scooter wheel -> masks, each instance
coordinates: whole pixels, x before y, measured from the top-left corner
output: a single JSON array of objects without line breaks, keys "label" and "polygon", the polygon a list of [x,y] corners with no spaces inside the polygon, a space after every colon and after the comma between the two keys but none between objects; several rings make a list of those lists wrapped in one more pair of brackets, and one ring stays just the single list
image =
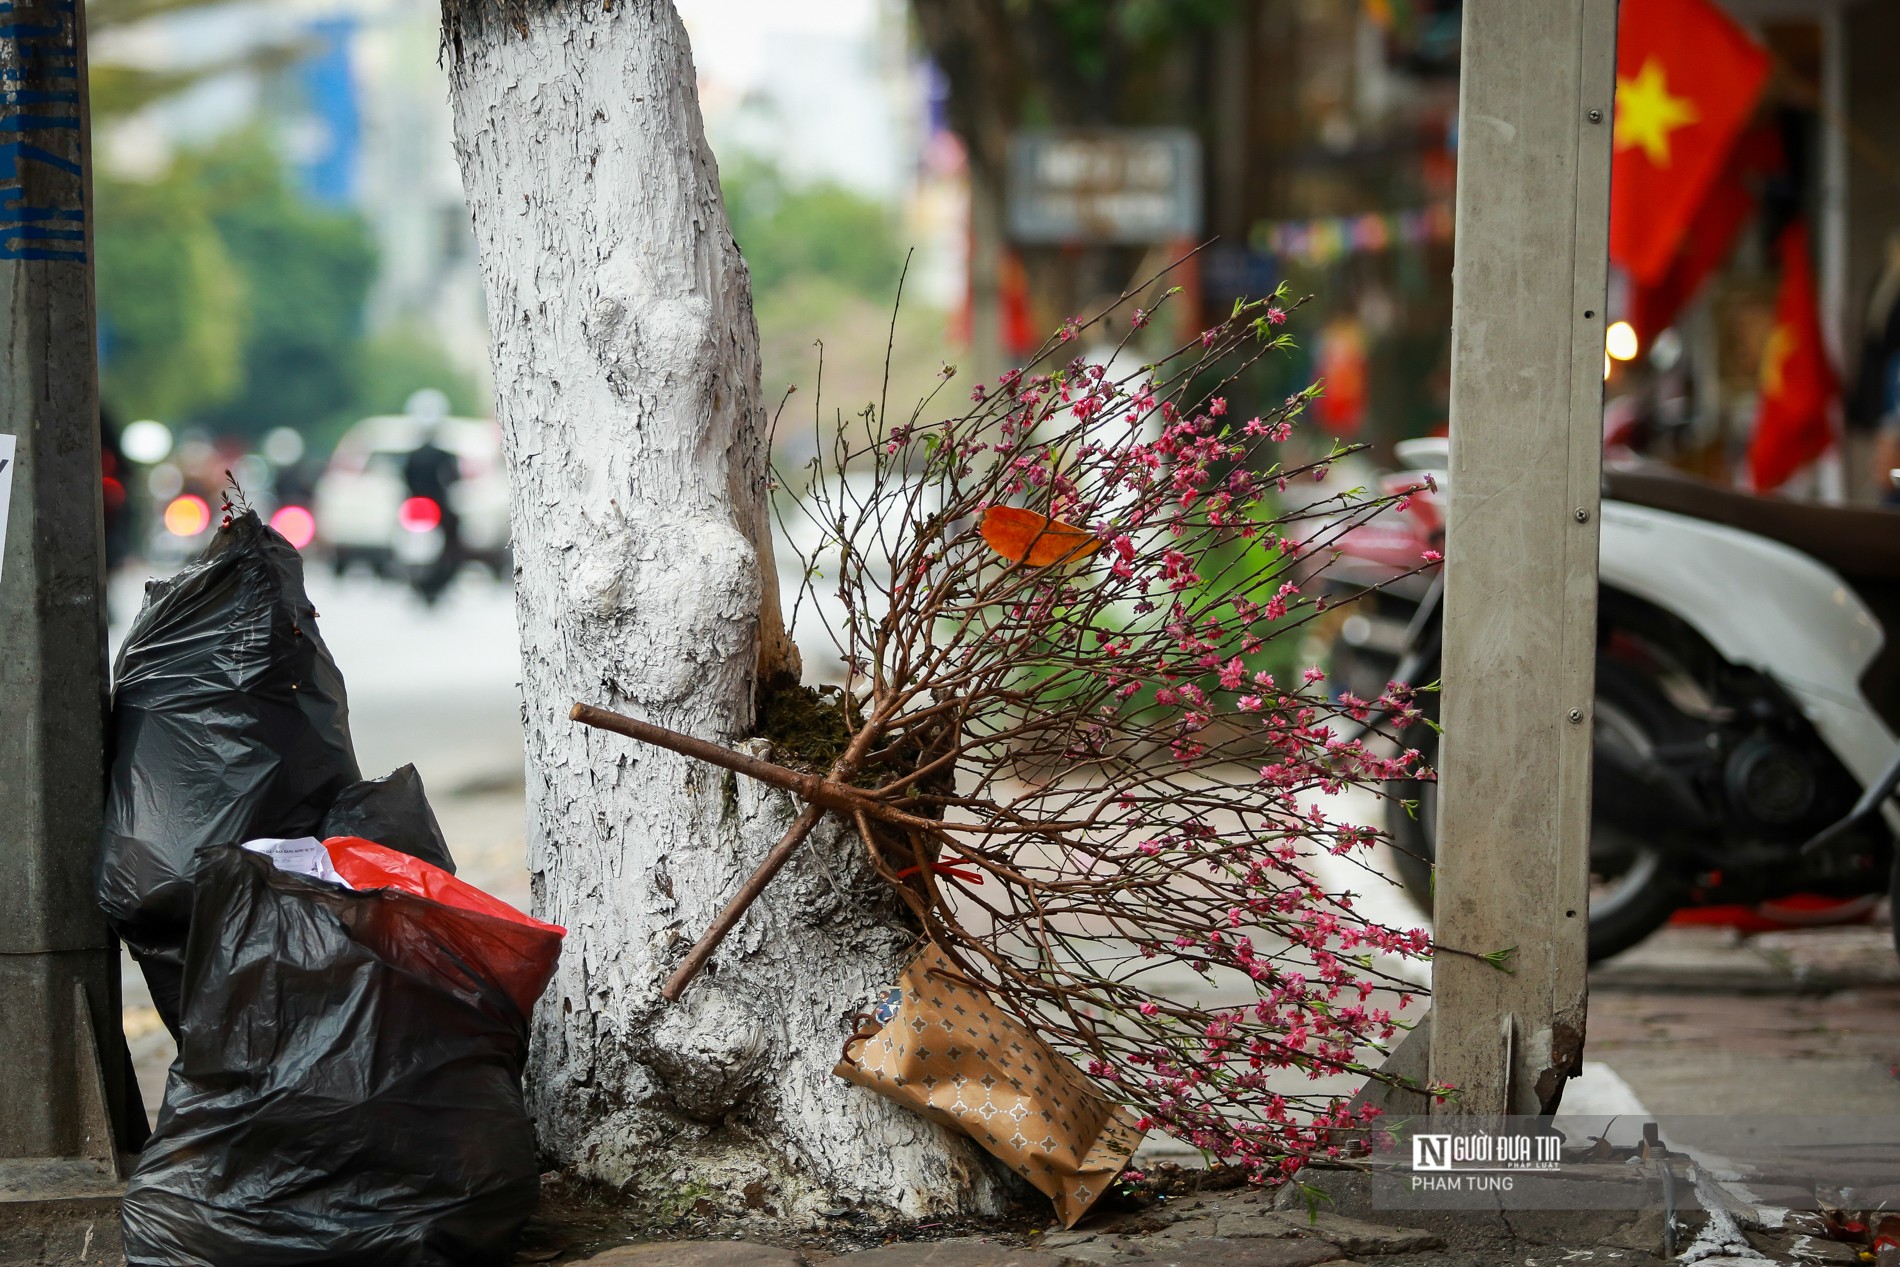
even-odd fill
[{"label": "scooter wheel", "polygon": [[[1607,959],[1640,943],[1664,924],[1687,897],[1681,877],[1637,833],[1621,829],[1601,804],[1593,812],[1591,850],[1593,860],[1625,860],[1624,870],[1610,879],[1604,902],[1593,902],[1589,917],[1588,955],[1591,962]],[[1398,784],[1387,803],[1386,824],[1392,847],[1393,872],[1423,911],[1433,910],[1435,841],[1436,783]],[[1600,742],[1609,741],[1606,726],[1621,734],[1665,731],[1668,720],[1654,711],[1662,707],[1638,672],[1599,656],[1597,668],[1597,720]],[[1420,745],[1427,765],[1436,765],[1436,741]],[[1431,719],[1436,720],[1436,695],[1423,699]],[[1402,802],[1415,803],[1409,811]]]}]

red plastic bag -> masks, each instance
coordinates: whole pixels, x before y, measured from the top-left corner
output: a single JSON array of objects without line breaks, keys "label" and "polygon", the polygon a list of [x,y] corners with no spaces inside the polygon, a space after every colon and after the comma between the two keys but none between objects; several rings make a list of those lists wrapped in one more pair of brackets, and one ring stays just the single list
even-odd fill
[{"label": "red plastic bag", "polygon": [[[403,853],[357,837],[335,837],[322,842],[334,868],[349,886],[360,891],[391,889],[429,900],[441,910],[419,921],[418,936],[394,934],[391,943],[377,948],[391,960],[439,979],[456,979],[485,978],[501,985],[526,1018],[552,976],[566,929],[534,919],[437,866]],[[391,926],[395,929],[411,927],[405,923]]]}]

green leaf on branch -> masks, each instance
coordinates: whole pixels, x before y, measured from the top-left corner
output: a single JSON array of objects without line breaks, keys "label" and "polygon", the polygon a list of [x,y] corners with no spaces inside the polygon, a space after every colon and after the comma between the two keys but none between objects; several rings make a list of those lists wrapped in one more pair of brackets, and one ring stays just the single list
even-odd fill
[{"label": "green leaf on branch", "polygon": [[1518,948],[1515,945],[1490,952],[1479,957],[1496,969],[1507,974],[1514,975],[1514,968],[1511,963]]}]

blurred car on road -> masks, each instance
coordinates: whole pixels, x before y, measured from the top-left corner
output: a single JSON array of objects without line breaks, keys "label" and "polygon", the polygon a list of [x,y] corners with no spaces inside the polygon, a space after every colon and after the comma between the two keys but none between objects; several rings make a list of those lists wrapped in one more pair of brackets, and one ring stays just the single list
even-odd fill
[{"label": "blurred car on road", "polygon": [[317,546],[339,575],[360,564],[383,576],[395,576],[411,553],[404,535],[427,531],[436,525],[403,510],[411,495],[404,469],[409,456],[428,439],[457,458],[461,474],[448,493],[461,527],[462,556],[485,565],[499,580],[510,575],[508,494],[499,427],[491,420],[451,416],[433,419],[406,414],[371,416],[353,425],[344,435],[315,486],[314,507]]}]

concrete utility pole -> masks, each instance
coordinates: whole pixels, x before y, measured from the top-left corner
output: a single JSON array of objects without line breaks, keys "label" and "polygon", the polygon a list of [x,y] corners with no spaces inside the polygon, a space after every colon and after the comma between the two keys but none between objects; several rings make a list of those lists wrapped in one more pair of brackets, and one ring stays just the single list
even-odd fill
[{"label": "concrete utility pole", "polygon": [[1585,1019],[1588,856],[1608,213],[1615,62],[1616,0],[1464,0],[1452,348],[1450,500],[1446,573],[1435,937],[1443,950],[1434,958],[1430,1077],[1463,1090],[1454,1113],[1550,1112],[1581,1058]]},{"label": "concrete utility pole", "polygon": [[105,659],[100,469],[83,18],[76,0],[0,1],[0,370],[0,588],[0,912],[0,1193],[53,1192],[72,1181],[117,1176],[112,1123],[124,1121],[127,1073],[119,1036],[118,954],[92,893],[102,808]]}]

